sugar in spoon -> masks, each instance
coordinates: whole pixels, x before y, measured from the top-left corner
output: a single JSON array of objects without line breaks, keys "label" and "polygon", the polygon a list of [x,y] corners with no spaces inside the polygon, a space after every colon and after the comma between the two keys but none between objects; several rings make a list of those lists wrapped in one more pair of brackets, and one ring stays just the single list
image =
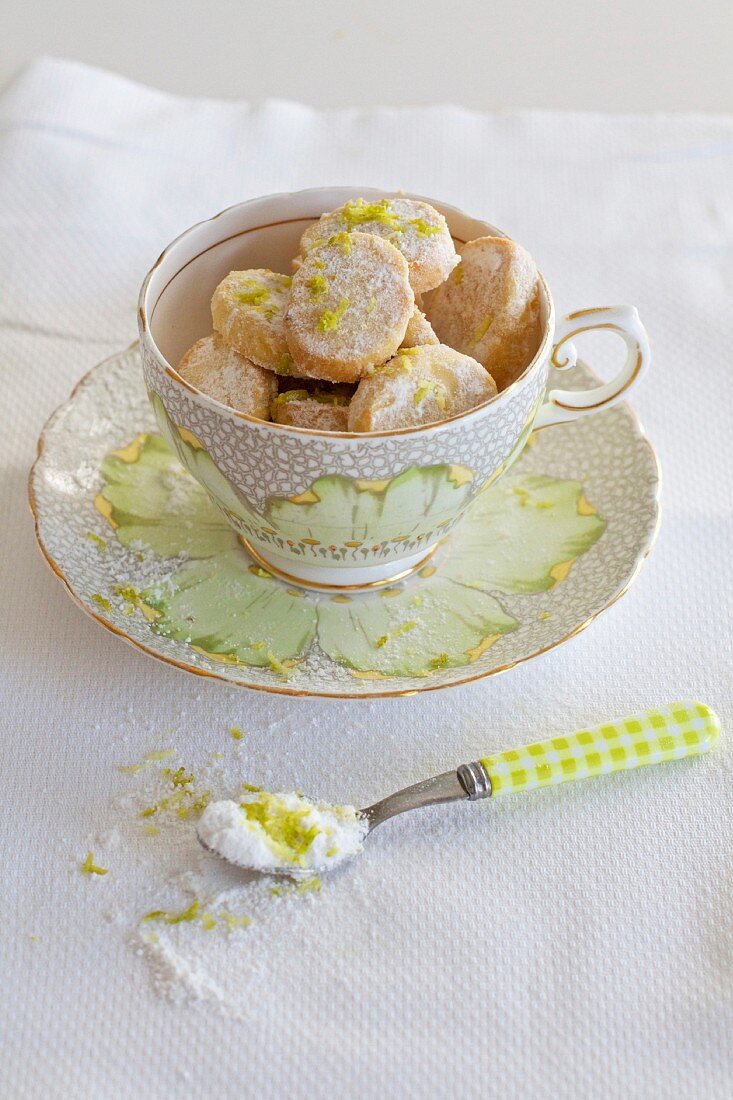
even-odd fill
[{"label": "sugar in spoon", "polygon": [[532,744],[489,755],[396,792],[363,809],[309,801],[299,794],[272,794],[256,789],[242,791],[241,801],[223,801],[210,804],[200,818],[197,831],[200,842],[208,850],[237,865],[264,872],[302,877],[324,872],[361,851],[364,839],[386,820],[410,810],[439,803],[480,800],[702,754],[714,746],[720,731],[719,719],[709,707],[696,701],[677,703]]}]

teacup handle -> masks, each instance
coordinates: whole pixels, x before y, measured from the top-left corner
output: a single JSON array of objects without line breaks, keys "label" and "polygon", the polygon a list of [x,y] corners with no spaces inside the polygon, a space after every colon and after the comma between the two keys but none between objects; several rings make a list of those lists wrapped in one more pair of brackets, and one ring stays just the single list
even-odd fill
[{"label": "teacup handle", "polygon": [[549,390],[535,420],[534,428],[571,421],[583,415],[608,408],[615,404],[638,379],[648,367],[651,357],[648,337],[635,307],[626,305],[582,310],[568,315],[558,323],[555,342],[550,359],[551,366],[560,371],[575,366],[578,360],[578,354],[572,339],[578,335],[589,330],[610,330],[622,337],[627,347],[627,358],[619,373],[609,382],[588,390]]}]

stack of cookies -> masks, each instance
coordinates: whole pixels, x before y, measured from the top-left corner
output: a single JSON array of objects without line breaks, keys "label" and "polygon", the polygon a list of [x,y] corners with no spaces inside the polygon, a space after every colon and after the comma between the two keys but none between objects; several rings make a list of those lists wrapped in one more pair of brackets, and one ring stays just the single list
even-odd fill
[{"label": "stack of cookies", "polygon": [[457,254],[445,218],[428,203],[397,197],[372,203],[358,198],[323,216],[303,233],[292,277],[263,269],[230,272],[215,290],[211,304],[214,333],[198,341],[182,358],[177,371],[186,381],[215,400],[254,417],[306,429],[359,432],[387,431],[445,420],[484,403],[519,376],[534,357],[540,343],[539,273],[529,253],[507,238],[485,237],[466,243]]}]

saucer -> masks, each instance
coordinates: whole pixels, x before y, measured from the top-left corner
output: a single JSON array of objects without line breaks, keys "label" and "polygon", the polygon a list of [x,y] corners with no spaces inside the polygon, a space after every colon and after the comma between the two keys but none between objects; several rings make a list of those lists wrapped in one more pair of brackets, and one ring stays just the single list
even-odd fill
[{"label": "saucer", "polygon": [[[85,612],[143,652],[189,672],[256,689],[294,695],[360,697],[403,695],[466,683],[504,671],[569,640],[628,589],[653,543],[658,523],[659,470],[655,454],[632,410],[624,405],[569,424],[535,431],[512,470],[476,498],[467,515],[422,568],[398,583],[369,592],[340,593],[314,592],[277,577],[251,556],[200,485],[185,469],[160,433],[143,384],[137,344],[94,367],[50,419],[41,436],[29,488],[39,545],[49,565]],[[552,385],[589,389],[599,380],[581,364]],[[272,498],[274,505],[297,514],[298,498]],[[320,500],[317,479],[307,499]]]}]

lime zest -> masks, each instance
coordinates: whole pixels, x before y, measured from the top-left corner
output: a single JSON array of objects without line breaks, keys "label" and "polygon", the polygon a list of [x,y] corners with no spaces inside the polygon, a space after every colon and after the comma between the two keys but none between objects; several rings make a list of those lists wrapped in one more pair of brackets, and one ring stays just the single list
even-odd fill
[{"label": "lime zest", "polygon": [[86,538],[95,544],[100,551],[106,550],[107,544],[106,540],[92,531],[87,529],[86,534]]},{"label": "lime zest", "polygon": [[112,607],[111,602],[105,597],[98,593],[93,593],[91,597],[92,601],[96,603],[106,611],[111,611]]},{"label": "lime zest", "polygon": [[418,218],[410,219],[408,224],[415,227],[418,235],[424,237],[429,237],[437,234],[442,231],[442,225],[432,225],[423,218],[419,217]]},{"label": "lime zest", "polygon": [[232,738],[236,741],[240,741],[244,738],[244,734],[240,727],[236,726],[232,726],[229,731]]},{"label": "lime zest", "polygon": [[346,225],[349,231],[360,225],[369,222],[376,222],[398,232],[404,230],[399,217],[390,207],[389,200],[383,199],[378,202],[368,203],[362,198],[345,202],[341,212],[341,219]]},{"label": "lime zest", "polygon": [[94,863],[94,859],[92,851],[88,851],[84,860],[80,865],[81,873],[88,875],[92,875],[103,876],[108,874],[108,869],[100,866]]},{"label": "lime zest", "polygon": [[236,915],[224,909],[219,911],[218,916],[220,921],[224,923],[228,931],[231,932],[240,928],[245,928],[251,925],[253,921],[251,917],[243,915]]},{"label": "lime zest", "polygon": [[325,310],[318,322],[318,327],[321,332],[337,331],[340,321],[349,305],[349,299],[346,297],[342,297],[336,310]]},{"label": "lime zest", "polygon": [[307,805],[301,808],[288,808],[280,796],[259,790],[255,797],[239,804],[248,821],[256,823],[261,829],[263,838],[270,849],[282,863],[297,866],[303,864],[305,855],[320,832],[318,824],[309,824],[307,820],[311,813],[311,807]]},{"label": "lime zest", "polygon": [[429,661],[429,667],[432,669],[437,669],[446,666],[450,660],[449,654],[444,652]]},{"label": "lime zest", "polygon": [[413,395],[414,404],[418,405],[431,394],[434,396],[439,409],[444,410],[446,406],[446,400],[447,392],[445,386],[439,382],[428,379],[420,379]]},{"label": "lime zest", "polygon": [[332,235],[328,240],[328,244],[339,247],[344,256],[350,256],[352,249],[352,242],[349,233],[345,231]]},{"label": "lime zest", "polygon": [[476,345],[483,339],[494,320],[494,315],[489,314],[479,326],[474,333],[471,342],[472,345]]},{"label": "lime zest", "polygon": [[307,280],[307,285],[312,297],[317,299],[322,297],[328,292],[328,283],[325,277],[319,274],[315,274]]},{"label": "lime zest", "polygon": [[320,877],[315,876],[312,878],[306,879],[298,883],[295,888],[298,895],[303,895],[312,892],[320,892],[322,888],[322,881]]},{"label": "lime zest", "polygon": [[304,389],[294,389],[285,391],[277,395],[271,403],[271,417],[274,419],[280,406],[284,404],[307,399],[309,395],[308,391]]}]

